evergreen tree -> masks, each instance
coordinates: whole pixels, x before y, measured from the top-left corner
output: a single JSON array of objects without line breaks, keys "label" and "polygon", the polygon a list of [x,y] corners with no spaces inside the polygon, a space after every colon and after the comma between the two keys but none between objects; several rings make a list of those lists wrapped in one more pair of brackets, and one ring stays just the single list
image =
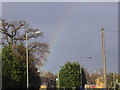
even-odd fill
[{"label": "evergreen tree", "polygon": [[80,72],[80,67],[79,63],[75,62],[72,63],[68,62],[63,66],[61,66],[61,68],[59,72],[59,80],[60,88],[65,87],[66,88],[70,88],[74,87],[79,88],[81,85],[82,87],[81,82],[81,75],[82,77],[83,86],[86,82],[86,80],[84,71],[82,68],[82,75]]}]

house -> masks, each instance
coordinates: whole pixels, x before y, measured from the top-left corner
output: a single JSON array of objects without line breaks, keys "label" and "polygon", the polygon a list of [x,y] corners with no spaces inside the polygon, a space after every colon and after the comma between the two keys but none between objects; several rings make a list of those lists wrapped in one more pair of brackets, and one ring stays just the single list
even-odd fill
[{"label": "house", "polygon": [[44,71],[40,73],[40,77],[41,85],[45,85],[49,88],[56,88],[56,75],[55,75],[52,73],[48,71]]},{"label": "house", "polygon": [[105,87],[104,82],[104,78],[103,77],[99,77],[95,80],[96,82],[96,88],[104,88]]}]

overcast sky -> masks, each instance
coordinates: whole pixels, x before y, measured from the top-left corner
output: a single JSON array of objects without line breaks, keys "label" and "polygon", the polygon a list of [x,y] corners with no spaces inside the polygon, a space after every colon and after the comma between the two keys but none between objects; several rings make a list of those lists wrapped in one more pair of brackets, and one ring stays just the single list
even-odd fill
[{"label": "overcast sky", "polygon": [[3,2],[119,2],[119,0],[16,0],[18,1],[14,0],[0,0]]},{"label": "overcast sky", "polygon": [[[43,70],[48,70],[54,73],[57,73],[59,69],[59,66],[63,65],[68,61],[80,61],[81,64],[91,73],[95,71],[95,70],[103,67],[102,61],[101,42],[101,34],[100,29],[103,27],[105,30],[105,46],[106,52],[107,68],[107,72],[117,72],[118,70],[118,32],[109,32],[106,30],[117,31],[118,31],[118,4],[117,2],[107,3],[99,3],[95,2],[85,3],[81,2],[73,3],[64,3],[66,2],[60,3],[52,3],[54,2],[46,3],[39,2],[35,3],[14,3],[10,2],[12,3],[3,3],[2,6],[2,14],[3,18],[9,20],[9,21],[18,20],[24,20],[31,24],[33,28],[39,28],[42,32],[43,30],[45,38],[41,39],[40,37],[37,41],[44,41],[49,43],[50,45],[50,53],[47,58],[48,60],[45,65],[44,64]],[[92,56],[92,59],[84,58],[79,58],[81,57],[85,57],[88,56]]]}]

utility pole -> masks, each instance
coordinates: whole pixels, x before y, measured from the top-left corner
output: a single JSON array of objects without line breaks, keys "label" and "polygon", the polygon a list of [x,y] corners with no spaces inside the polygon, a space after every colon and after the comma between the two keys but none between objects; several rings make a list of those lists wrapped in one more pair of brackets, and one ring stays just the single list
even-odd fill
[{"label": "utility pole", "polygon": [[106,66],[106,62],[105,49],[104,36],[104,29],[102,27],[101,31],[102,37],[102,54],[103,66],[104,79],[104,84],[106,89],[107,88],[107,84],[106,73],[107,75]]}]

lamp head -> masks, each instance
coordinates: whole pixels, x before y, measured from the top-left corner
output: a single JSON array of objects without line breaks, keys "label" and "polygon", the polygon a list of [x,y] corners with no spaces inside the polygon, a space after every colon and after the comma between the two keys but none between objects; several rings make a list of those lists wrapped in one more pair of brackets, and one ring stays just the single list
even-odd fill
[{"label": "lamp head", "polygon": [[34,32],[37,34],[41,34],[43,32],[39,31]]},{"label": "lamp head", "polygon": [[89,56],[87,56],[91,59],[93,57]]}]

